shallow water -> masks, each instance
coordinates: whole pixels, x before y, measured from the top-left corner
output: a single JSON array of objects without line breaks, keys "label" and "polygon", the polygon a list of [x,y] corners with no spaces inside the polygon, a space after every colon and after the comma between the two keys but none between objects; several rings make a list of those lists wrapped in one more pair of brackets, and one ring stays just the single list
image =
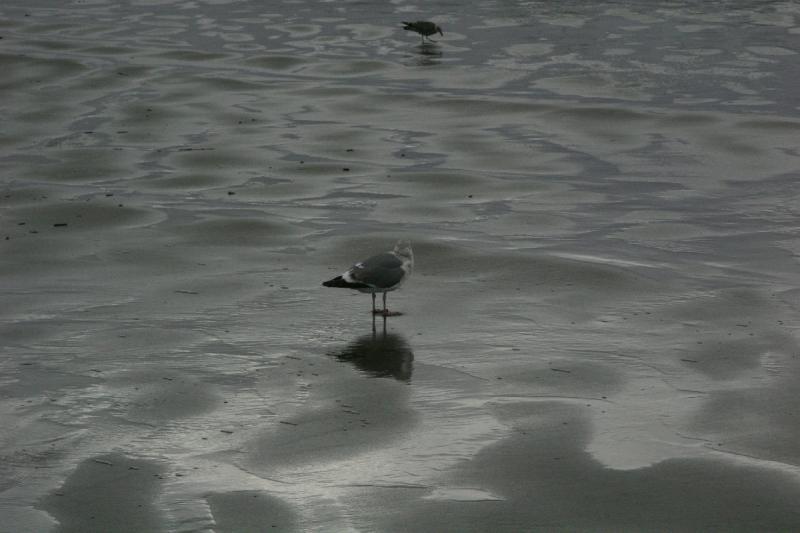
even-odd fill
[{"label": "shallow water", "polygon": [[[0,421],[0,512],[9,531],[88,530],[242,531],[260,525],[289,531],[772,530],[798,528],[800,491],[798,313],[798,107],[800,8],[792,2],[478,2],[209,2],[12,2],[0,6],[0,177],[0,288]],[[387,301],[403,316],[371,320],[369,296],[319,286],[353,262],[391,247],[400,236],[413,241],[416,263],[413,278]],[[400,20],[432,18],[445,30],[434,44],[402,30]]]}]

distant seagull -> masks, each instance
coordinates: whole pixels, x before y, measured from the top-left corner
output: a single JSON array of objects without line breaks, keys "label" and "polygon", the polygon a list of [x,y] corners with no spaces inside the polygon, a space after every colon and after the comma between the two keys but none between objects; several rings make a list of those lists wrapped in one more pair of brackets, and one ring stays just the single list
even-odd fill
[{"label": "distant seagull", "polygon": [[[407,22],[403,21],[404,27],[403,29],[419,33],[422,37],[422,41],[424,42],[426,37],[429,38],[432,34],[438,33],[443,36],[443,33],[441,28],[433,22],[427,21],[423,21]],[[428,39],[432,42],[437,42],[430,39]]]},{"label": "distant seagull", "polygon": [[[381,253],[356,264],[341,275],[322,283],[325,287],[349,288],[372,294],[372,314],[381,314],[385,316],[399,315],[401,313],[389,313],[386,304],[386,293],[398,289],[411,274],[413,269],[413,255],[410,242],[406,240],[399,240],[392,251]],[[375,310],[375,293],[383,293],[383,310]]]}]

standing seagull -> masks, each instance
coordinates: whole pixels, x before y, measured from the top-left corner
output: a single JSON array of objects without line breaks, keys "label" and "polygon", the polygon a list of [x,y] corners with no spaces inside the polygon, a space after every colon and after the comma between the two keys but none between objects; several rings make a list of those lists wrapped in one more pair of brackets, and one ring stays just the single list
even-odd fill
[{"label": "standing seagull", "polygon": [[[386,304],[386,293],[398,289],[411,274],[413,269],[413,255],[410,242],[406,240],[399,240],[392,251],[381,253],[356,264],[341,275],[322,283],[325,287],[336,287],[356,289],[360,292],[372,294],[372,314],[381,314],[385,316],[399,315],[401,313],[389,313]],[[375,296],[378,292],[383,293],[383,310],[375,310]]]},{"label": "standing seagull", "polygon": [[[443,33],[440,27],[433,22],[427,21],[404,22],[403,21],[404,26],[403,29],[418,32],[422,37],[423,44],[426,38],[438,32],[443,37]],[[432,42],[437,42],[430,39],[428,39]]]}]

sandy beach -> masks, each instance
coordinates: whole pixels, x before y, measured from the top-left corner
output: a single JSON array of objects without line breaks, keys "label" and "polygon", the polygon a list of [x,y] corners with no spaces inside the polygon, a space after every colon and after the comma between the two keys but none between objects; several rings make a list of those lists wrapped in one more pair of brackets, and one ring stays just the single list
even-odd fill
[{"label": "sandy beach", "polygon": [[[689,2],[408,2],[97,1],[9,1],[0,10],[0,312],[0,532],[243,532],[800,531],[800,330],[800,192],[799,9],[793,2],[731,1],[724,5]],[[357,261],[390,249],[399,238],[412,241],[416,266],[410,280],[387,299],[400,316],[372,317],[370,295],[320,285]],[[432,19],[444,29],[433,44],[402,28],[401,20]]]}]

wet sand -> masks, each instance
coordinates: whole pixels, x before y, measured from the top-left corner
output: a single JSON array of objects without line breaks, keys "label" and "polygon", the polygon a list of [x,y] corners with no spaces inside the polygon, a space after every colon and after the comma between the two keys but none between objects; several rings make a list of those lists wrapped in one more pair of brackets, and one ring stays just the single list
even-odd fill
[{"label": "wet sand", "polygon": [[[293,2],[264,8],[252,2],[117,4],[100,1],[54,7],[50,2],[12,2],[0,8],[0,112],[0,289],[0,513],[3,531],[788,531],[800,528],[800,418],[795,407],[800,385],[797,222],[800,121],[796,98],[798,11],[789,3],[729,2],[724,12],[687,2],[615,4],[484,3],[469,7],[406,4]],[[417,265],[411,280],[387,299],[402,316],[372,319],[370,296],[319,285],[357,260],[390,248],[399,237],[412,240]],[[432,15],[445,31],[439,43],[423,45],[398,22]]]}]

